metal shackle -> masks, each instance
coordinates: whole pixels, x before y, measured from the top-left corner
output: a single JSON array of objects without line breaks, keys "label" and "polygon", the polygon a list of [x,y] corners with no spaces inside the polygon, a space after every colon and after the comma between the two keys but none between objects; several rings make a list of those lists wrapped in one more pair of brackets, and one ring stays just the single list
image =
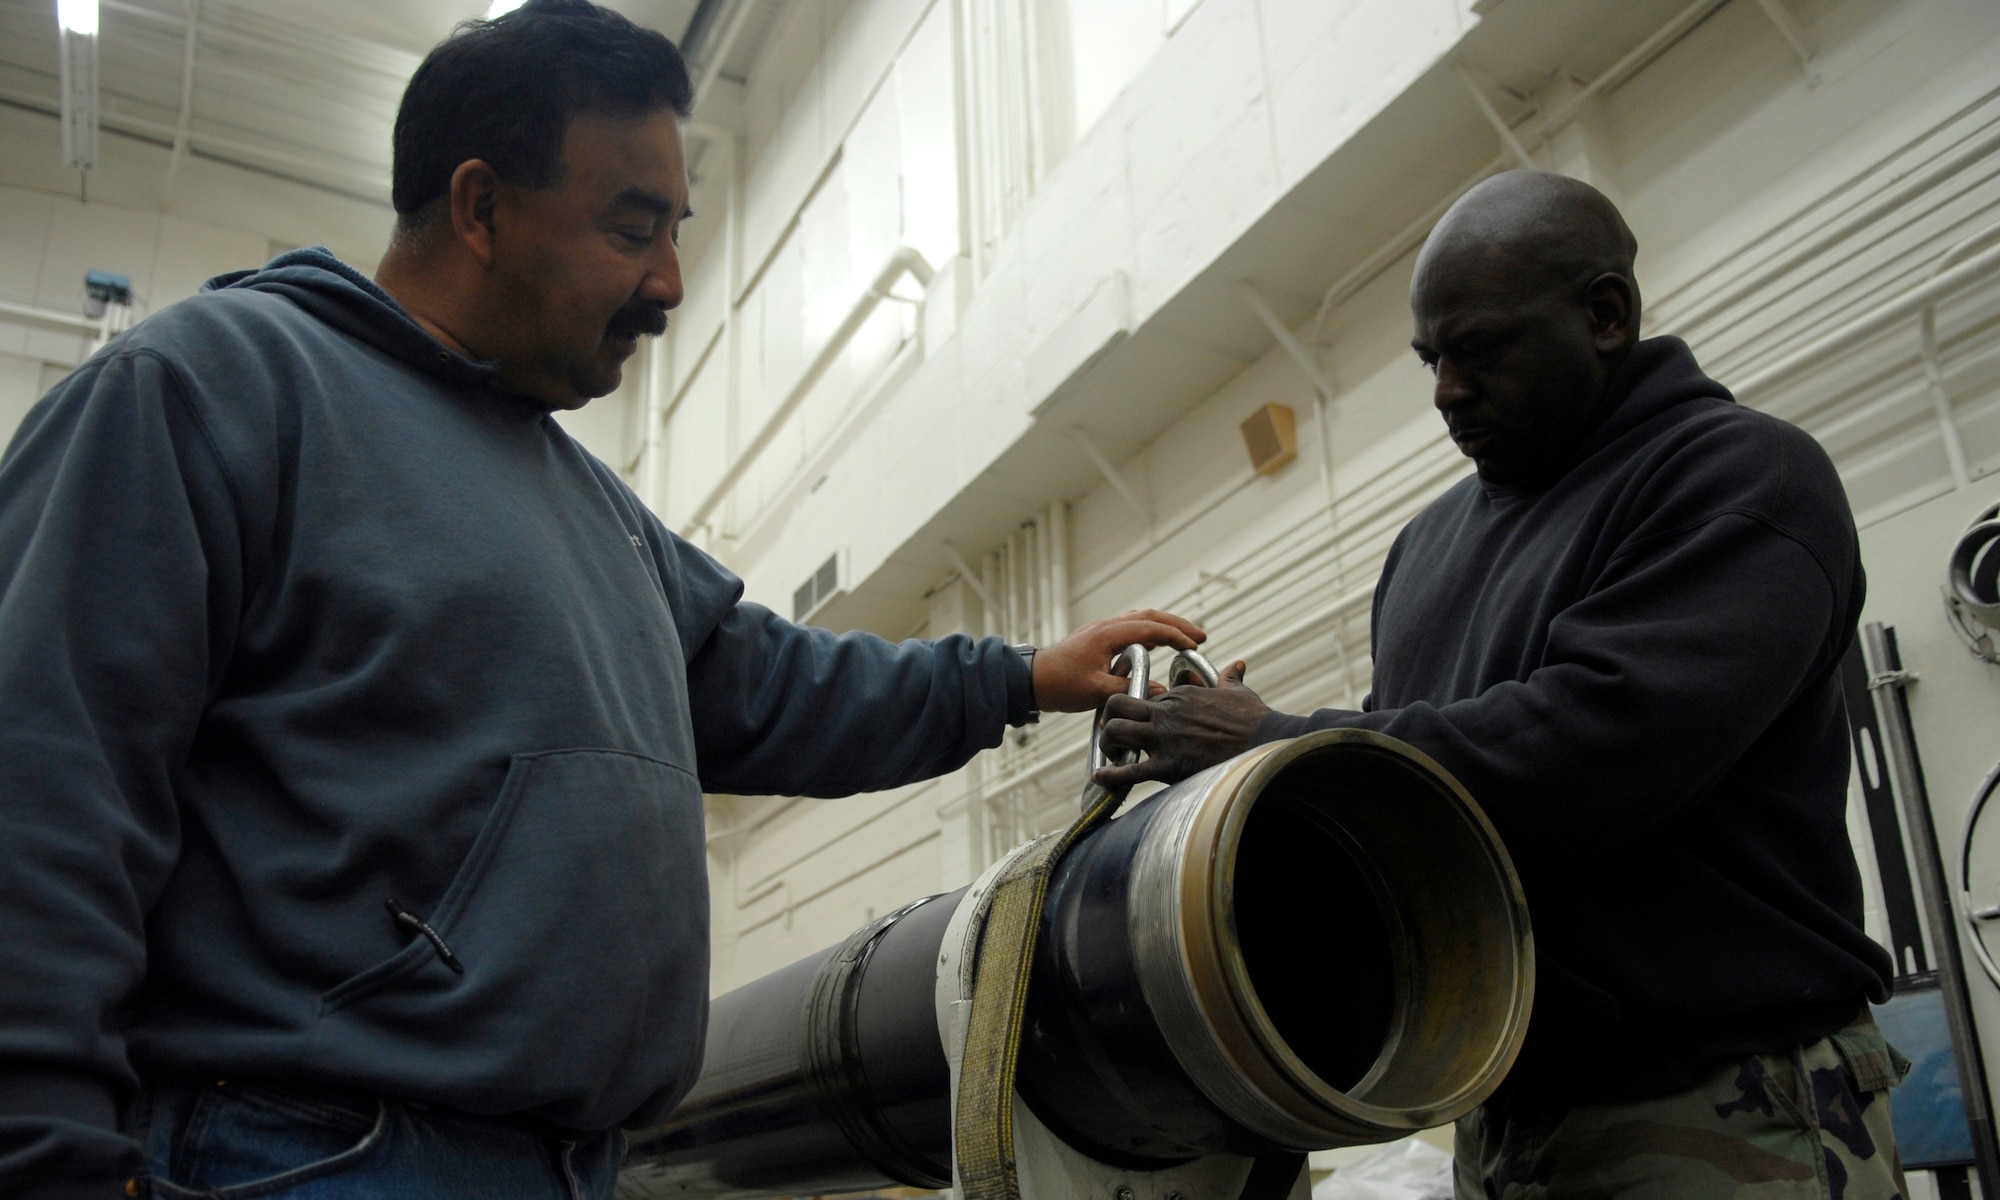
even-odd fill
[{"label": "metal shackle", "polygon": [[[1149,697],[1151,655],[1146,646],[1135,644],[1127,647],[1114,659],[1109,669],[1112,674],[1128,676],[1127,695],[1143,700]],[[1087,774],[1085,785],[1087,794],[1098,770],[1111,765],[1128,765],[1137,760],[1138,750],[1107,752],[1102,745],[1102,733],[1106,715],[1105,706],[1100,705],[1094,717],[1089,738]],[[1191,649],[1177,652],[1170,665],[1168,673],[1168,687],[1179,687],[1194,678],[1211,688],[1220,686],[1220,675],[1214,667],[1200,652]]]}]

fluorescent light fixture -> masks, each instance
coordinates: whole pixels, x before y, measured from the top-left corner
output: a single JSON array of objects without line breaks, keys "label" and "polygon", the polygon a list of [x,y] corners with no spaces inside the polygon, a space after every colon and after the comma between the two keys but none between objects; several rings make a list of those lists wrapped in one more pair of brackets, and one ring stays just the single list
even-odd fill
[{"label": "fluorescent light fixture", "polygon": [[99,6],[97,0],[58,0],[60,72],[60,120],[64,157],[72,168],[87,172],[95,166],[98,146],[98,26]]},{"label": "fluorescent light fixture", "polygon": [[494,19],[520,7],[525,0],[492,0],[485,15],[486,19]]},{"label": "fluorescent light fixture", "polygon": [[67,32],[83,36],[96,36],[99,28],[99,0],[57,0],[57,12],[60,28]]}]

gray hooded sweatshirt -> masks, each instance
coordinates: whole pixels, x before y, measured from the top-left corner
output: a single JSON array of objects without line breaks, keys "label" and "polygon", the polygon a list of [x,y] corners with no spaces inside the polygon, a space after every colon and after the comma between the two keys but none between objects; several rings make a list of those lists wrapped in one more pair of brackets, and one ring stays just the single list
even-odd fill
[{"label": "gray hooded sweatshirt", "polygon": [[449,352],[367,279],[317,249],[213,282],[115,341],[39,402],[0,463],[0,1193],[62,1194],[122,1178],[137,1154],[117,1123],[141,1078],[297,1077],[589,1131],[654,1117],[675,1103],[698,1071],[706,1011],[709,929],[702,791],[833,796],[908,783],[955,769],[1030,711],[1027,665],[997,639],[903,642],[797,627],[742,599],[739,579],[674,535],[543,410],[492,386],[494,367]]}]

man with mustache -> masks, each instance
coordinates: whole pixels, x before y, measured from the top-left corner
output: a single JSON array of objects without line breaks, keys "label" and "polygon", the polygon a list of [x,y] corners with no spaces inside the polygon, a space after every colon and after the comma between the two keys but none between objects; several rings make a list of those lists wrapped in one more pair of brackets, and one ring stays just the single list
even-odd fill
[{"label": "man with mustache", "polygon": [[1231,665],[1220,688],[1181,687],[1154,701],[1112,698],[1104,743],[1149,751],[1144,762],[1102,771],[1106,783],[1178,779],[1265,741],[1330,727],[1380,731],[1413,744],[1451,770],[1492,818],[1515,857],[1535,922],[1539,988],[1528,1041],[1502,1091],[1458,1125],[1458,1196],[1502,1200],[1780,1195],[1886,1200],[1903,1192],[1886,1099],[1903,1066],[1873,1025],[1866,1002],[1885,999],[1891,962],[1863,930],[1861,886],[1844,825],[1849,758],[1837,668],[1853,638],[1865,588],[1852,519],[1835,468],[1814,439],[1784,422],[1737,406],[1675,337],[1640,340],[1634,238],[1616,209],[1592,187],[1554,174],[1516,170],[1479,184],[1449,210],[1421,250],[1411,287],[1415,353],[1435,373],[1434,404],[1477,473],[1448,490],[1398,535],[1374,596],[1372,692],[1359,711],[1273,712],[1242,682],[1244,663]]},{"label": "man with mustache", "polygon": [[373,279],[315,249],[221,280],[114,341],[36,406],[0,463],[0,1187],[8,1197],[212,1196],[611,1197],[626,1123],[659,1118],[691,1084],[701,1056],[709,979],[703,790],[837,796],[950,772],[1040,709],[1084,710],[1123,685],[1105,666],[1126,642],[1193,647],[1200,630],[1150,611],[1097,623],[1040,652],[957,636],[904,643],[797,627],[742,599],[739,580],[671,532],[551,417],[614,390],[640,336],[660,333],[683,291],[674,241],[689,204],[679,127],[693,101],[686,69],[672,43],[584,0],[534,0],[513,14],[460,27],[414,73],[395,124],[395,240]]}]

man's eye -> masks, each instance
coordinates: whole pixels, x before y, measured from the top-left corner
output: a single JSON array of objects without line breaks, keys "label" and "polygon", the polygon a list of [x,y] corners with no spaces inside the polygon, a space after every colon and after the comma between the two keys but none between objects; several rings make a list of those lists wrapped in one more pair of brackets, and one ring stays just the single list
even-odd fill
[{"label": "man's eye", "polygon": [[624,231],[618,231],[618,236],[634,248],[641,248],[651,245],[654,239],[651,233],[635,233]]}]

